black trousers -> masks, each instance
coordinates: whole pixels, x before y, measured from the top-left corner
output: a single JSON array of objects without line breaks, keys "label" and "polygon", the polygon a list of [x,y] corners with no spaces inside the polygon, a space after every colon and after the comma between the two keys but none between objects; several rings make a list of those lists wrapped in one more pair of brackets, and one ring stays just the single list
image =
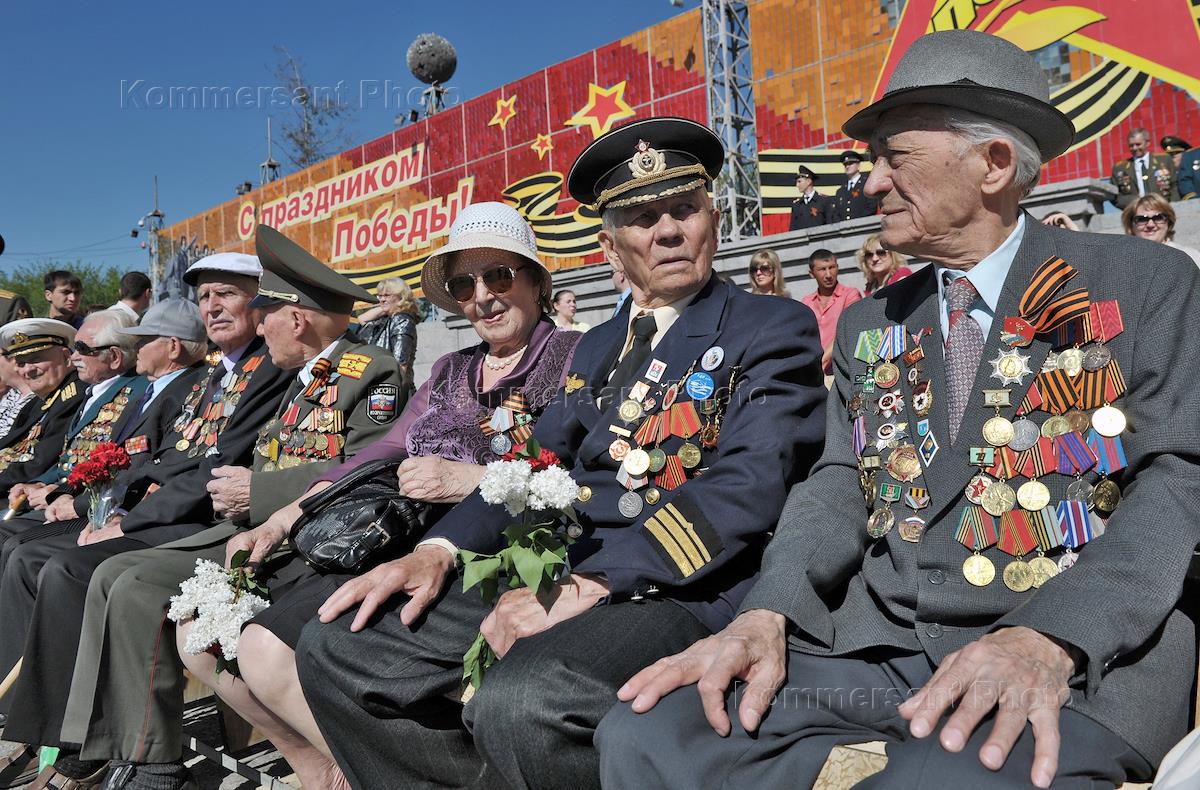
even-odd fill
[{"label": "black trousers", "polygon": [[[936,732],[923,739],[912,738],[896,707],[931,678],[934,668],[924,654],[906,655],[883,649],[858,657],[811,656],[790,650],[787,679],[754,735],[748,735],[737,720],[740,683],[725,698],[733,730],[728,737],[718,736],[707,722],[694,685],[671,692],[648,713],[636,714],[626,703],[615,706],[600,724],[595,741],[600,753],[603,786],[608,790],[649,787],[662,788],[731,787],[778,788],[812,786],[834,745],[884,740],[888,761],[885,769],[855,785],[855,790],[893,790],[897,788],[965,788],[987,790],[1030,787],[1034,740],[1028,723],[1001,770],[992,772],[979,761],[978,753],[991,732],[992,716],[987,716],[958,754],[941,748]],[[1096,790],[1152,773],[1149,764],[1117,735],[1072,709],[1063,709],[1058,723],[1062,740],[1053,789]]]},{"label": "black trousers", "polygon": [[583,789],[599,787],[599,764],[592,742],[596,725],[616,700],[615,691],[633,674],[662,656],[676,652],[709,633],[689,612],[668,601],[629,602],[593,608],[538,635],[517,641],[508,654],[488,670],[481,688],[465,708],[445,697],[459,688],[464,654],[489,610],[474,591],[464,594],[456,581],[413,630],[403,626],[396,613],[404,599],[396,600],[362,633],[349,632],[353,612],[326,626],[315,620],[306,626],[297,649],[298,668],[305,695],[339,765],[354,788],[483,787],[533,787]]},{"label": "black trousers", "polygon": [[0,638],[7,661],[12,650],[23,648],[23,665],[17,681],[7,696],[9,721],[5,731],[5,739],[35,745],[60,745],[61,726],[69,694],[82,623],[87,588],[93,571],[101,562],[117,554],[147,547],[142,541],[122,537],[82,547],[77,546],[77,534],[82,530],[84,519],[45,525],[46,532],[57,528],[60,534],[28,539],[12,550],[0,587],[0,606],[4,607],[0,625]]}]

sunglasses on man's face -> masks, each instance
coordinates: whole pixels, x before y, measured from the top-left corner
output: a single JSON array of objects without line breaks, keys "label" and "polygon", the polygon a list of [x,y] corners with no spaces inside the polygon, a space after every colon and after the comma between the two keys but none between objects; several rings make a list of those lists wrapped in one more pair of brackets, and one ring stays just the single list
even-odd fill
[{"label": "sunglasses on man's face", "polygon": [[1162,213],[1158,213],[1151,215],[1135,215],[1132,222],[1136,225],[1145,225],[1152,221],[1157,224],[1165,224],[1167,220],[1167,216]]},{"label": "sunglasses on man's face", "polygon": [[474,297],[476,280],[480,279],[489,292],[498,296],[507,293],[512,287],[516,277],[516,273],[526,267],[497,266],[485,270],[478,274],[465,274],[449,278],[445,284],[446,289],[452,298],[461,303],[470,302]]},{"label": "sunglasses on man's face", "polygon": [[113,344],[93,347],[82,341],[75,340],[73,344],[74,351],[82,356],[91,357],[97,356],[104,351],[115,347]]}]

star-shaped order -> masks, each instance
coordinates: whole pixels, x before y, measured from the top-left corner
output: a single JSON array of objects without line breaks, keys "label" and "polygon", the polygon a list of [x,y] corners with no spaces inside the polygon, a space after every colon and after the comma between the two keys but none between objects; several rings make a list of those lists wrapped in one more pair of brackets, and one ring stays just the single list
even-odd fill
[{"label": "star-shaped order", "polygon": [[595,139],[608,132],[616,121],[635,116],[634,110],[623,98],[626,81],[622,81],[609,88],[603,88],[593,83],[589,83],[589,97],[586,104],[563,124],[567,126],[589,126]]},{"label": "star-shaped order", "polygon": [[500,98],[496,99],[496,109],[494,114],[488,122],[487,126],[498,125],[503,131],[508,121],[512,119],[517,114],[515,108],[515,103],[518,95],[514,95],[506,99]]},{"label": "star-shaped order", "polygon": [[989,362],[993,367],[992,377],[999,379],[1002,386],[1012,384],[1021,385],[1024,377],[1032,372],[1029,366],[1030,356],[1022,354],[1015,348],[1007,351],[999,350],[996,358]]},{"label": "star-shaped order", "polygon": [[550,134],[537,134],[534,142],[530,148],[538,153],[539,162],[554,148],[552,143]]}]

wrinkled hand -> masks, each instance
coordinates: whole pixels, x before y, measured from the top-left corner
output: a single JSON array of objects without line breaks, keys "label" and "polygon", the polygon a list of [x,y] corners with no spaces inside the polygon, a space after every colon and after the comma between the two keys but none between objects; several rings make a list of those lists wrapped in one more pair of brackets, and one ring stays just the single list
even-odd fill
[{"label": "wrinkled hand", "polygon": [[413,552],[401,558],[380,565],[360,576],[345,583],[324,602],[317,612],[322,623],[333,621],[354,606],[359,605],[359,610],[351,626],[352,633],[363,629],[374,612],[393,595],[403,592],[411,598],[400,610],[400,619],[404,625],[411,626],[429,604],[439,595],[455,565],[454,555],[444,548],[432,545],[417,546]]},{"label": "wrinkled hand", "polygon": [[257,567],[288,538],[293,525],[302,514],[299,503],[304,499],[328,487],[331,483],[325,480],[315,484],[297,499],[275,512],[261,525],[251,530],[240,532],[228,541],[226,548],[225,565],[229,569],[233,556],[238,552],[244,550],[251,552],[245,565]]},{"label": "wrinkled hand", "polygon": [[569,578],[556,584],[549,593],[548,607],[529,587],[511,590],[502,594],[493,609],[482,622],[480,630],[497,657],[503,657],[518,639],[535,635],[592,607],[609,593],[608,585],[595,577],[573,574]]},{"label": "wrinkled hand", "polygon": [[86,526],[77,539],[77,545],[82,546],[98,543],[115,538],[122,537],[124,534],[121,528],[122,516],[113,515],[106,521],[104,526],[97,530],[93,530],[90,525]]},{"label": "wrinkled hand", "polygon": [[24,506],[28,498],[27,491],[31,485],[27,483],[18,483],[9,490],[8,499],[8,505],[10,509],[17,509]]},{"label": "wrinkled hand", "polygon": [[648,711],[666,694],[685,685],[696,683],[707,720],[715,732],[724,737],[732,730],[725,706],[725,694],[735,678],[746,681],[739,707],[739,721],[747,732],[754,732],[786,676],[787,645],[786,640],[786,619],[778,613],[762,609],[743,612],[720,632],[697,642],[683,652],[661,659],[635,675],[618,690],[618,698],[625,702],[633,701],[632,709],[639,714]]},{"label": "wrinkled hand", "polygon": [[911,734],[920,739],[930,734],[943,714],[957,702],[957,708],[941,729],[940,744],[948,751],[959,752],[982,719],[994,708],[998,708],[990,735],[979,751],[979,760],[992,771],[1001,768],[1028,721],[1032,726],[1035,743],[1031,780],[1037,787],[1049,787],[1056,772],[1060,742],[1058,722],[1061,707],[1069,698],[1068,682],[1076,667],[1068,651],[1051,639],[1025,626],[999,629],[947,656],[925,687],[899,707],[900,714],[908,720]]},{"label": "wrinkled hand", "polygon": [[57,498],[47,506],[45,513],[45,521],[48,523],[73,519],[77,517],[74,507],[75,497],[66,494]]},{"label": "wrinkled hand", "polygon": [[211,494],[214,511],[228,519],[235,520],[247,517],[249,513],[250,487],[251,470],[244,467],[224,466],[213,469],[213,478],[207,483],[207,490]]},{"label": "wrinkled hand", "polygon": [[423,457],[411,457],[404,460],[399,467],[398,476],[401,494],[416,500],[433,503],[458,503],[473,492],[481,480],[485,467],[473,464],[450,461],[435,455]]},{"label": "wrinkled hand", "polygon": [[37,510],[45,510],[48,504],[47,497],[57,487],[44,484],[30,484],[26,489],[29,506]]}]

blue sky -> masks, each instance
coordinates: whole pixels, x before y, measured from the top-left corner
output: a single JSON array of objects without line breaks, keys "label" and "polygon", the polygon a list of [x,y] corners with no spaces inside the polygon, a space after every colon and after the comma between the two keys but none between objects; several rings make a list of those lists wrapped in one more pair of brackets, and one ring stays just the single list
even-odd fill
[{"label": "blue sky", "polygon": [[[404,65],[407,46],[421,32],[437,32],[455,44],[460,65],[451,83],[467,98],[682,12],[665,0],[606,0],[600,3],[461,0],[319,3],[315,2],[95,3],[6,2],[0,32],[0,224],[7,248],[0,261],[2,271],[47,258],[142,269],[147,256],[128,232],[151,207],[152,176],[159,176],[160,204],[170,224],[232,197],[238,182],[256,182],[264,155],[267,108],[168,109],[150,106],[165,86],[270,87],[277,43],[305,62],[307,82],[323,86],[348,85],[346,96],[357,99],[361,84],[380,86],[390,79],[402,97],[409,87],[422,87]],[[389,131],[400,108],[370,97],[351,123],[351,140],[359,142]]]}]

